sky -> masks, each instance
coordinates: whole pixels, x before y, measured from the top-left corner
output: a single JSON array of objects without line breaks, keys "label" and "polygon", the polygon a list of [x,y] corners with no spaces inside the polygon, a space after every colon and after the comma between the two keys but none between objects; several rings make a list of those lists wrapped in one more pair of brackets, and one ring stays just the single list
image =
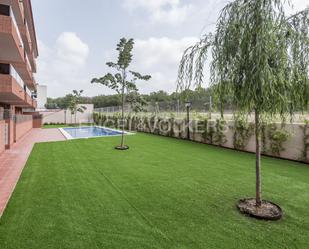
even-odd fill
[{"label": "sky", "polygon": [[[48,85],[48,97],[59,97],[72,92],[72,90],[84,90],[84,96],[94,96],[104,94],[110,94],[114,92],[103,86],[89,83],[92,78],[102,76],[109,71],[105,63],[109,61],[117,61],[116,45],[122,37],[134,38],[133,60],[131,70],[151,75],[152,79],[147,82],[138,82],[137,85],[141,93],[148,93],[160,90],[171,92],[175,91],[178,66],[183,52],[187,47],[195,43],[203,34],[213,31],[221,9],[230,1],[226,0],[87,0],[32,0],[32,4],[35,22],[39,52],[36,79],[39,84]],[[291,0],[294,10],[288,9],[292,13],[302,9],[309,5],[309,1],[303,0]],[[204,83],[206,87],[208,83],[207,76]]]}]

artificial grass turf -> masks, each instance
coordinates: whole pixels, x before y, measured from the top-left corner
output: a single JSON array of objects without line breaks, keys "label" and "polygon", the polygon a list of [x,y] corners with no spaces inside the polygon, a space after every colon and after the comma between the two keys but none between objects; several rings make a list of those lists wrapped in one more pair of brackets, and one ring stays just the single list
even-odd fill
[{"label": "artificial grass turf", "polygon": [[84,123],[82,124],[73,125],[71,124],[44,124],[42,128],[45,129],[58,128],[73,127],[82,125],[85,126],[90,126],[94,124],[88,123]]},{"label": "artificial grass turf", "polygon": [[69,127],[69,125],[61,124],[46,124],[41,128],[46,129],[62,128]]},{"label": "artificial grass turf", "polygon": [[242,197],[254,196],[255,182],[254,155],[175,139],[143,134],[126,137],[130,149],[126,151],[118,151],[113,148],[119,141],[119,137],[89,139],[37,144],[28,161],[18,185],[0,222],[0,248],[26,249],[91,248],[167,248],[171,249],[220,248],[309,248],[309,166],[302,164],[269,158],[262,158],[264,198],[280,204],[284,211],[284,217],[281,221],[273,222],[258,221],[241,215],[235,208],[236,201]]}]

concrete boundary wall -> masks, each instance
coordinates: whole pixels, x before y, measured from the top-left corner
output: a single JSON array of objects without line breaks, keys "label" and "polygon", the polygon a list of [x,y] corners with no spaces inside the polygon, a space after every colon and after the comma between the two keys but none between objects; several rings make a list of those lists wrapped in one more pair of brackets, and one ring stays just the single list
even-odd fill
[{"label": "concrete boundary wall", "polygon": [[55,124],[59,123],[64,124],[85,123],[92,123],[93,121],[93,114],[94,106],[91,104],[83,104],[79,105],[82,106],[86,107],[86,110],[82,113],[78,112],[76,116],[76,122],[75,119],[75,115],[72,115],[70,111],[68,110],[52,110],[40,111],[40,114],[44,115],[43,116],[43,124]]},{"label": "concrete boundary wall", "polygon": [[[283,127],[281,123],[275,123],[265,126],[264,135],[263,139],[264,143],[262,147],[263,154],[280,158],[292,160],[309,163],[309,147],[307,147],[307,153],[304,152],[306,143],[309,143],[309,139],[305,140],[305,136],[309,136],[309,126],[302,123],[293,123],[291,124],[287,123]],[[136,130],[142,132],[184,139],[188,139],[187,122],[182,119],[157,119],[155,129],[153,123],[149,123],[149,119],[142,117],[137,117],[136,120],[127,121],[130,125],[126,124],[126,129],[131,130]],[[225,126],[227,127],[223,132],[225,141],[219,144],[215,139],[210,139],[206,137],[204,132],[195,127],[198,127],[197,123],[204,120],[192,120],[190,127],[190,140],[207,144],[211,144],[227,148],[235,149],[250,152],[255,152],[255,148],[254,123],[247,123],[251,125],[251,133],[243,142],[243,148],[237,148],[235,144],[235,135],[239,134],[239,131],[235,131],[235,121],[227,121]],[[281,131],[285,131],[288,136],[286,141],[282,143],[282,150],[280,149],[279,153],[275,153],[271,145],[275,144],[274,140],[269,137],[271,126],[280,133]],[[104,114],[105,118],[95,116],[95,124],[111,127],[117,127],[116,122],[113,122],[114,118],[113,116],[106,117]],[[214,129],[216,129],[215,125],[218,120],[209,120],[206,122],[212,122]],[[166,129],[167,125],[169,125],[171,129]],[[119,122],[119,115],[117,118],[117,122]],[[306,159],[303,155],[306,154]]]},{"label": "concrete boundary wall", "polygon": [[[270,141],[266,136],[266,142],[264,146],[267,150],[262,153],[265,155],[273,156],[285,159],[295,160],[296,161],[309,162],[308,159],[309,158],[305,159],[302,157],[304,149],[303,128],[304,124],[286,124],[283,129],[287,131],[289,135],[286,142],[283,142],[282,147],[283,145],[284,150],[280,151],[280,155],[274,155],[270,150]],[[234,142],[234,137],[235,133],[233,121],[229,121],[228,124],[229,128],[224,133],[226,140],[227,141],[219,146],[229,148],[235,149]],[[174,131],[173,137],[185,139],[187,138],[187,132],[183,122],[180,128],[176,126],[173,127]],[[210,143],[210,142],[205,141],[202,134],[197,132],[191,131],[190,134],[190,140],[207,144],[220,145],[215,142]],[[243,151],[251,152],[255,152],[255,136],[251,135],[247,141],[245,141],[245,146]],[[140,131],[151,133],[155,133],[146,128],[147,129],[140,129]],[[159,135],[163,135],[167,136],[167,133],[159,132]],[[281,124],[277,123],[276,126],[281,130]]]}]

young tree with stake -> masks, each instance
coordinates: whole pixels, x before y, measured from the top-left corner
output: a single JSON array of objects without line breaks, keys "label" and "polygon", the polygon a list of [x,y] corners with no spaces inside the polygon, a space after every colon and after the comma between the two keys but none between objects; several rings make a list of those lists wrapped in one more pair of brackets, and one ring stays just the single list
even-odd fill
[{"label": "young tree with stake", "polygon": [[[114,147],[119,150],[125,150],[129,148],[124,142],[124,127],[124,114],[125,96],[127,92],[133,91],[137,92],[136,81],[139,80],[143,80],[147,81],[152,77],[148,75],[142,75],[138,72],[130,71],[128,69],[132,61],[132,52],[134,44],[134,40],[130,39],[122,38],[118,44],[116,49],[119,53],[117,62],[107,62],[106,65],[111,68],[112,68],[118,72],[114,74],[108,73],[100,78],[96,78],[92,79],[91,83],[98,83],[103,85],[111,89],[116,91],[121,97],[121,125],[122,133],[120,146]],[[132,76],[129,80],[128,78],[128,73]]]}]

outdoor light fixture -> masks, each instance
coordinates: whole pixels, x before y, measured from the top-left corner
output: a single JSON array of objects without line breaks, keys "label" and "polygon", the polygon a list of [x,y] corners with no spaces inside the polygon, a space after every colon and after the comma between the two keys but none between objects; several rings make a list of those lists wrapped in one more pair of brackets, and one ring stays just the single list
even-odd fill
[{"label": "outdoor light fixture", "polygon": [[190,109],[192,105],[192,102],[190,101],[186,101],[185,104],[185,106],[187,110],[187,139],[190,140]]},{"label": "outdoor light fixture", "polygon": [[187,101],[186,100],[185,105],[187,109],[191,107],[192,103],[191,101]]}]

